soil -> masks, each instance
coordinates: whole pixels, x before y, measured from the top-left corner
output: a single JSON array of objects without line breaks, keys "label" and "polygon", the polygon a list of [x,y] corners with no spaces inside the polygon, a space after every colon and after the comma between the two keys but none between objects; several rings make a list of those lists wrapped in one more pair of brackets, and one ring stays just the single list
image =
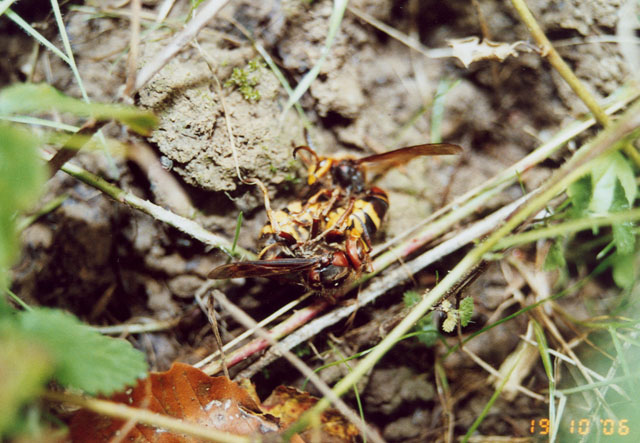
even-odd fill
[{"label": "soil", "polygon": [[[309,121],[308,140],[321,155],[348,153],[356,157],[431,141],[433,100],[440,86],[452,85],[445,98],[440,133],[442,140],[464,147],[461,157],[424,157],[393,169],[375,182],[389,193],[390,209],[376,244],[407,231],[447,202],[507,168],[587,109],[537,53],[525,53],[499,61],[479,61],[466,68],[454,58],[430,59],[410,49],[347,11],[320,74],[300,101],[305,116],[284,107],[289,96],[235,23],[239,23],[265,47],[291,84],[296,85],[321,57],[333,4],[330,0],[269,0],[261,2],[231,1],[198,36],[198,46],[188,45],[135,96],[136,105],[155,111],[161,124],[146,142],[188,197],[194,219],[208,229],[232,240],[239,212],[244,213],[239,245],[258,252],[257,236],[266,219],[262,193],[239,179],[257,178],[266,185],[275,209],[305,194],[305,169],[293,156],[291,147],[306,144],[305,119]],[[23,256],[13,273],[14,291],[29,303],[65,308],[95,326],[180,318],[176,328],[129,336],[134,345],[148,353],[153,370],[165,370],[175,359],[194,364],[217,348],[206,316],[193,298],[213,267],[228,260],[192,238],[119,203],[59,172],[51,179],[45,201],[64,192],[70,195],[62,205],[24,230]],[[360,387],[365,419],[389,441],[445,441],[447,411],[455,410],[453,435],[464,435],[495,390],[488,374],[461,350],[442,360],[446,347],[441,343],[428,347],[413,338],[399,343],[374,369]],[[504,42],[529,41],[529,34],[506,2],[354,0],[348,4],[432,48],[446,48],[449,39],[483,35],[483,21],[492,40]],[[65,19],[79,70],[92,101],[118,102],[125,80],[129,30],[128,10],[120,1],[91,2],[66,6]],[[363,351],[377,343],[405,312],[401,287],[372,305],[360,308],[351,324],[341,323],[317,336],[309,345],[331,361]],[[67,65],[42,49],[2,18],[0,28],[0,85],[27,80],[50,83],[71,96],[81,96]],[[575,38],[615,34],[620,2],[530,0],[529,5],[549,37],[558,44]],[[598,99],[615,91],[630,74],[616,44],[559,44],[559,52]],[[464,293],[475,297],[475,329],[517,311],[518,303],[491,317],[517,287],[521,297],[532,297],[532,288],[494,263]],[[519,393],[511,402],[500,398],[478,430],[481,435],[529,437],[529,420],[547,416],[548,404]],[[297,287],[264,280],[248,279],[220,287],[254,318],[264,318],[302,291]],[[156,189],[137,162],[82,152],[74,161],[141,197],[156,200]],[[496,370],[514,350],[526,328],[526,319],[520,317],[482,334],[467,346]],[[139,67],[160,51],[183,24],[190,2],[176,2],[163,27],[144,19]],[[523,182],[504,191],[482,211],[488,213],[539,185],[560,161],[559,155],[523,178]],[[302,378],[282,359],[254,378],[260,392],[278,384],[301,386]],[[460,252],[414,277],[414,290],[425,290],[461,258]],[[259,99],[246,98],[238,86],[228,83],[235,68],[254,76]],[[523,384],[536,393],[549,387],[539,359],[523,376]],[[224,342],[243,330],[226,312],[218,312]],[[446,401],[435,370],[436,361],[445,372],[450,391]],[[48,35],[55,36],[55,25],[51,17],[36,17]],[[344,367],[320,372],[328,382],[344,376]],[[154,17],[163,2],[144,1],[143,12]],[[576,315],[585,309],[572,296],[565,301]],[[111,124],[104,128],[108,136],[122,137],[122,129]],[[16,11],[27,15],[29,1],[22,1]],[[321,359],[306,357],[310,365],[319,367]],[[605,294],[608,289],[596,287],[590,293]],[[458,343],[456,337],[448,337],[448,346]]]}]

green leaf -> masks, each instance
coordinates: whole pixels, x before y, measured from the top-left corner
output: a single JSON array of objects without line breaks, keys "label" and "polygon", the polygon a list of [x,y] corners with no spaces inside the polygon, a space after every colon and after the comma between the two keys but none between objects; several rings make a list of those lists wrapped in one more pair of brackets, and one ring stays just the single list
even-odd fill
[{"label": "green leaf", "polygon": [[[434,314],[435,313],[431,312],[417,322],[415,329],[418,333],[418,340],[424,344],[429,347],[434,346],[440,336],[440,334],[434,320]],[[407,291],[413,293],[417,295],[414,291]]]},{"label": "green leaf", "polygon": [[637,186],[635,182],[635,176],[632,167],[620,152],[615,152],[600,160],[592,170],[591,174],[593,190],[593,194],[589,208],[592,212],[601,213],[609,211],[614,199],[616,181],[619,180],[624,190],[626,200],[631,205],[635,199],[637,191]]},{"label": "green leaf", "polygon": [[616,252],[613,257],[613,278],[615,283],[621,288],[629,288],[636,282],[636,271],[634,263],[635,254],[628,254],[624,255]]},{"label": "green leaf", "polygon": [[0,93],[0,116],[9,116],[19,114],[41,113],[53,111],[65,112],[84,117],[90,117],[100,120],[109,120],[114,119],[118,120],[140,134],[147,135],[157,124],[157,119],[153,113],[128,106],[111,104],[89,103],[65,95],[48,84],[16,84],[3,89]]},{"label": "green leaf", "polygon": [[14,330],[3,328],[4,333],[0,333],[0,375],[0,405],[0,436],[6,435],[11,429],[15,430],[15,425],[18,421],[19,413],[23,405],[38,395],[53,372],[53,365],[50,357],[43,347],[25,338],[18,332]]},{"label": "green leaf", "polygon": [[406,307],[410,308],[417,304],[422,298],[418,292],[414,291],[406,291],[403,296],[403,301]]},{"label": "green leaf", "polygon": [[[613,242],[615,244],[617,253],[624,255],[628,255],[634,252],[635,248],[635,235],[633,231],[634,226],[632,222],[623,222],[623,223],[612,224]],[[611,212],[617,212],[626,210],[630,208],[630,204],[627,200],[625,192],[620,181],[616,180],[613,200],[610,209]]]},{"label": "green leaf", "polygon": [[46,177],[45,167],[38,158],[37,153],[38,140],[34,137],[30,133],[0,122],[0,288],[6,287],[7,281],[6,271],[12,265],[17,253],[17,236],[15,226],[15,217],[18,212],[26,209],[34,204],[39,196]]},{"label": "green leaf", "polygon": [[591,200],[592,192],[592,180],[590,175],[587,175],[574,182],[568,187],[567,192],[571,200],[573,207],[573,217],[577,218],[582,216],[588,208]]},{"label": "green leaf", "polygon": [[135,382],[139,378],[144,377],[147,369],[144,355],[132,347],[129,342],[103,336],[82,323],[72,315],[59,310],[40,308],[29,312],[20,312],[19,317],[20,325],[23,331],[36,342],[41,344],[50,353],[56,364],[55,377],[61,384],[81,389],[90,394],[109,394]]},{"label": "green leaf", "polygon": [[474,311],[474,301],[472,297],[466,297],[461,300],[459,309],[460,321],[463,327],[467,326],[471,319]]},{"label": "green leaf", "polygon": [[561,239],[556,239],[552,244],[547,253],[543,267],[543,271],[550,271],[566,267],[566,261],[564,255],[564,249],[561,243]]}]

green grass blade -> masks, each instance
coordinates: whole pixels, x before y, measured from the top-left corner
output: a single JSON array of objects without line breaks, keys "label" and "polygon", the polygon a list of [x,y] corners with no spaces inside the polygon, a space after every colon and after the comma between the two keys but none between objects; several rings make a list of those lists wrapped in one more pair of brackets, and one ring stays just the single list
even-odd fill
[{"label": "green grass blade", "polygon": [[48,84],[15,84],[0,91],[0,117],[10,117],[17,114],[42,113],[52,111],[65,112],[84,117],[90,117],[100,120],[116,119],[128,126],[133,130],[144,135],[148,135],[158,122],[153,113],[130,106],[96,103],[88,103],[65,95]]},{"label": "green grass blade", "polygon": [[439,81],[435,97],[432,103],[430,141],[432,143],[438,143],[442,142],[441,131],[441,124],[444,116],[446,95],[451,90],[461,81],[459,80],[443,79]]},{"label": "green grass blade", "polygon": [[574,388],[559,389],[555,392],[565,395],[574,394],[587,391],[590,391],[597,388],[610,386],[614,384],[617,384],[628,381],[633,381],[637,382],[640,378],[640,374],[632,374],[629,375],[614,377],[604,380],[596,382],[584,384],[584,385],[573,387]]},{"label": "green grass blade", "polygon": [[621,224],[640,220],[640,208],[613,213],[611,213],[601,216],[591,216],[560,223],[548,227],[536,229],[522,233],[512,235],[504,238],[495,245],[494,250],[502,250],[513,246],[535,242],[540,239],[560,236],[584,230],[589,230],[594,227]]},{"label": "green grass blade", "polygon": [[548,379],[549,389],[549,414],[550,426],[553,431],[556,427],[555,393],[555,380],[553,370],[553,365],[550,358],[549,349],[544,332],[539,323],[532,319],[530,319],[533,326],[539,351],[545,372]]},{"label": "green grass blade", "polygon": [[14,3],[18,0],[3,0],[1,1],[0,2],[0,16],[4,14],[7,9]]},{"label": "green grass blade", "polygon": [[74,58],[73,53],[62,17],[58,3],[56,0],[51,0],[51,4],[59,31],[68,60],[67,62],[71,68],[83,98],[88,104],[90,101],[85,88]]},{"label": "green grass blade", "polygon": [[348,2],[348,0],[335,0],[333,9],[329,24],[329,29],[320,58],[311,70],[307,73],[296,87],[284,108],[283,115],[287,112],[290,107],[299,100],[319,74],[334,41],[338,30],[343,18]]},{"label": "green grass blade", "polygon": [[235,232],[231,249],[231,254],[234,255],[238,240],[243,220],[243,213],[241,210],[238,215],[237,220]]},{"label": "green grass blade", "polygon": [[20,123],[30,125],[36,125],[40,126],[53,128],[61,131],[74,132],[78,131],[80,128],[76,126],[70,125],[63,123],[50,120],[29,116],[0,116],[0,120],[11,121],[9,122]]},{"label": "green grass blade", "polygon": [[71,64],[71,60],[48,40],[32,27],[17,14],[10,9],[8,7],[5,12],[5,15],[23,29],[25,32],[51,51],[68,64]]}]

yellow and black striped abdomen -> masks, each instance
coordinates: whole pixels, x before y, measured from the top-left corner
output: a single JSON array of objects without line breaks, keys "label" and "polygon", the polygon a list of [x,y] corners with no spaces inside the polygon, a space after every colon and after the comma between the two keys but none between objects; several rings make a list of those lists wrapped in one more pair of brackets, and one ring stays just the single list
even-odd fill
[{"label": "yellow and black striped abdomen", "polygon": [[384,217],[388,209],[389,203],[387,195],[382,189],[374,187],[369,190],[368,195],[355,201],[353,211],[349,218],[348,231],[351,236],[363,238],[367,248],[371,248],[371,240],[381,225]]},{"label": "yellow and black striped abdomen", "polygon": [[362,238],[367,250],[371,247],[371,240],[381,225],[388,208],[388,198],[385,192],[379,188],[374,187],[369,190],[366,196],[355,200],[351,213],[346,219],[341,226],[337,226],[338,222],[345,212],[345,208],[340,207],[330,213],[327,217],[327,228],[334,228],[337,230],[344,230],[344,234],[348,237],[355,238]]}]

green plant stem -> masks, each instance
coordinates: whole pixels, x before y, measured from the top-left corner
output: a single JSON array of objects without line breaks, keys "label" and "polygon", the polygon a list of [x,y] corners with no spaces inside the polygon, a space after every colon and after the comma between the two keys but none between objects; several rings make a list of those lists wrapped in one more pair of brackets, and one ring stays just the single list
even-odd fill
[{"label": "green plant stem", "polygon": [[57,0],[51,0],[51,4],[64,48],[68,59],[68,63],[76,79],[80,91],[85,102],[90,103],[90,100],[79,72],[76,65],[73,53],[66,30],[66,29]]},{"label": "green plant stem", "polygon": [[53,211],[63,203],[69,196],[68,194],[61,194],[44,205],[36,212],[20,219],[16,225],[16,229],[19,233],[24,230],[42,216],[47,214]]},{"label": "green plant stem", "polygon": [[545,238],[549,238],[589,229],[599,226],[611,225],[640,220],[640,208],[616,213],[612,213],[605,216],[595,218],[591,217],[572,220],[543,228],[535,229],[531,231],[510,236],[502,239],[495,245],[494,250],[500,250],[508,248],[512,246],[529,243]]},{"label": "green plant stem", "polygon": [[291,106],[298,101],[309,88],[311,84],[319,74],[328,54],[333,44],[344,15],[349,0],[334,0],[334,4],[332,14],[329,21],[329,28],[321,54],[319,59],[313,67],[302,79],[290,96],[281,115],[284,116]]},{"label": "green plant stem", "polygon": [[[205,229],[197,223],[158,206],[131,193],[123,190],[101,178],[79,167],[72,163],[68,162],[62,166],[61,170],[83,182],[103,192],[115,200],[146,213],[156,219],[176,228],[177,229],[210,246],[220,249],[229,255],[231,255],[232,242],[225,238],[214,234]],[[247,259],[252,260],[256,258],[255,254],[243,248],[236,246],[236,253],[241,255]]]},{"label": "green plant stem", "polygon": [[0,120],[4,120],[23,124],[32,125],[37,125],[46,127],[50,127],[62,131],[73,132],[77,131],[79,127],[67,124],[41,118],[29,116],[0,116]]},{"label": "green plant stem", "polygon": [[554,376],[554,368],[550,356],[548,344],[542,326],[533,319],[529,319],[533,327],[540,355],[549,384],[549,417],[552,429],[555,428],[556,422],[555,397],[556,382]]},{"label": "green plant stem", "polygon": [[[640,103],[636,103],[614,124],[602,131],[595,140],[579,149],[570,160],[557,170],[542,188],[541,192],[529,201],[488,238],[468,253],[407,315],[349,374],[336,384],[333,390],[336,395],[342,395],[374,366],[391,348],[421,318],[460,280],[504,237],[534,213],[544,208],[547,203],[570,184],[587,173],[593,164],[589,161],[615,150],[617,141],[632,134],[640,125]],[[323,398],[312,408],[304,414],[296,425],[291,428],[291,432],[309,422],[311,418],[327,408],[330,404],[327,398]]]},{"label": "green plant stem", "polygon": [[8,294],[11,299],[23,309],[26,311],[32,311],[32,308],[26,303],[16,294],[14,292],[7,288],[5,288],[6,293]]},{"label": "green plant stem", "polygon": [[572,394],[593,390],[600,387],[605,387],[624,382],[629,381],[637,381],[640,376],[636,373],[637,374],[614,377],[601,381],[586,384],[572,388],[562,389],[558,389],[556,392],[559,394],[567,395]]},{"label": "green plant stem", "polygon": [[69,58],[43,36],[26,22],[17,14],[13,11],[11,9],[7,8],[4,15],[14,22],[19,26],[28,34],[64,61],[65,63],[70,64]]},{"label": "green plant stem", "polygon": [[0,2],[0,16],[4,14],[7,9],[8,8],[14,3],[18,0],[3,0],[1,1]]},{"label": "green plant stem", "polygon": [[[607,127],[610,123],[610,118],[599,105],[595,99],[589,92],[556,50],[548,39],[535,18],[527,6],[525,0],[511,0],[514,7],[536,42],[540,46],[542,53],[568,84],[571,88],[593,114],[597,120],[603,127]],[[640,154],[632,145],[626,145],[623,149],[626,154],[640,167]]]}]

